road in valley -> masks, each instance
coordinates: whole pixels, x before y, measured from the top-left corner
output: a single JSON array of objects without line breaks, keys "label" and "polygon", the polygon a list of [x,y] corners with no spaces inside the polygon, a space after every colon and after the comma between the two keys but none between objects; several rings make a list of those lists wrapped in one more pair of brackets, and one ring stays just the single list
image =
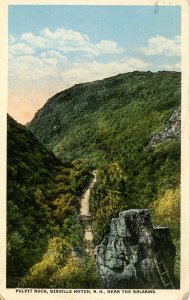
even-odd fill
[{"label": "road in valley", "polygon": [[89,206],[91,205],[89,203],[91,190],[92,190],[94,185],[97,181],[97,175],[95,171],[93,171],[92,174],[93,174],[93,178],[90,183],[88,188],[87,189],[84,193],[81,199],[81,203],[80,214],[83,224],[84,232],[84,250],[86,254],[93,255],[93,237],[91,223],[91,218]]}]

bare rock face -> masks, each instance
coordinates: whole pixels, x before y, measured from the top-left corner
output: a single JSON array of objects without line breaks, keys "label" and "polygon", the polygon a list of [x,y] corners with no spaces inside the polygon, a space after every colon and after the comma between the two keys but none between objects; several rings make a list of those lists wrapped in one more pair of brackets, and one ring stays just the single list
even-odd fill
[{"label": "bare rock face", "polygon": [[150,213],[148,209],[132,209],[124,211],[119,214],[119,218],[112,219],[110,227],[110,233],[106,235],[101,244],[96,247],[96,253],[95,257],[99,272],[106,288],[158,288],[156,289],[163,288],[169,289],[174,288],[175,282],[173,268],[174,268],[175,248],[172,242],[169,228],[165,227],[159,227],[153,228],[150,217]]},{"label": "bare rock face", "polygon": [[164,141],[170,140],[174,138],[180,137],[181,129],[181,107],[178,108],[178,109],[174,111],[174,112],[171,116],[167,125],[166,128],[159,132],[154,136],[153,136],[145,150],[149,150],[152,147],[160,144],[166,142]]}]

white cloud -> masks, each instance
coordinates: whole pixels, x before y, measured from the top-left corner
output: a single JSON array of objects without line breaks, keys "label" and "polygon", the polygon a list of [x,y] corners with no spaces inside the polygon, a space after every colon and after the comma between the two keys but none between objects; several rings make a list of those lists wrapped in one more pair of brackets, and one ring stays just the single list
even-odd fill
[{"label": "white cloud", "polygon": [[177,64],[164,64],[160,66],[165,70],[172,71],[181,71],[181,64],[179,63],[175,63]]},{"label": "white cloud", "polygon": [[146,70],[149,66],[149,64],[142,61],[142,60],[135,58],[125,58],[118,61],[113,61],[105,63],[102,62],[92,61],[84,63],[80,62],[75,63],[64,70],[63,77],[64,84],[68,87],[72,86],[74,82],[75,83],[88,82],[90,81],[103,79],[103,78],[112,76],[117,75],[120,73],[131,72],[129,71],[140,70]]},{"label": "white cloud", "polygon": [[21,35],[20,39],[32,46],[34,48],[46,48],[50,47],[49,42],[50,41],[46,38],[41,36],[36,36],[32,33],[25,33]]},{"label": "white cloud", "polygon": [[51,41],[51,40],[56,41],[63,45],[67,42],[76,43],[82,45],[87,42],[89,42],[89,38],[86,34],[82,34],[79,32],[74,31],[70,29],[60,28],[53,32],[51,31],[47,28],[45,28],[40,32],[41,36],[43,36]]},{"label": "white cloud", "polygon": [[18,55],[26,55],[33,54],[34,52],[33,48],[30,46],[24,43],[18,43],[14,44],[11,44],[9,47],[9,55],[13,56]]},{"label": "white cloud", "polygon": [[[41,31],[37,36],[32,33],[25,33],[16,39],[12,36],[10,36],[9,56],[9,89],[19,87],[31,86],[50,85],[54,82],[54,86],[65,88],[73,85],[78,81],[82,82],[101,78],[122,72],[121,69],[125,69],[126,64],[123,61],[106,63],[94,61],[94,57],[104,54],[108,54],[121,53],[123,50],[119,47],[115,41],[106,40],[102,40],[98,43],[92,44],[88,36],[72,30],[67,30],[63,28],[57,30],[53,32],[46,28]],[[67,56],[63,53],[72,52],[75,51],[79,51],[78,55],[73,57]]]},{"label": "white cloud", "polygon": [[[22,111],[22,115],[26,117],[27,114],[31,116],[49,97],[60,91],[72,86],[76,83],[88,82],[101,79],[123,73],[130,72],[136,70],[145,70],[150,69],[152,65],[140,59],[132,57],[124,57],[124,51],[114,40],[101,40],[95,43],[91,41],[87,35],[76,31],[60,28],[54,31],[46,28],[37,34],[29,33],[25,33],[18,37],[11,35],[9,37],[9,98],[12,99],[12,110],[17,110],[18,115],[20,110],[19,105],[26,108],[27,112]],[[180,54],[180,36],[176,36],[172,41],[163,36],[157,36],[148,40],[147,47],[138,49],[147,56],[158,55],[176,56]],[[165,64],[160,67],[166,70],[180,70],[180,64]]]},{"label": "white cloud", "polygon": [[43,52],[40,54],[40,57],[45,58],[49,58],[51,57],[60,59],[66,61],[68,60],[66,56],[63,56],[60,52],[52,50],[51,51]]},{"label": "white cloud", "polygon": [[90,44],[85,45],[85,46],[83,50],[90,54],[94,54],[96,56],[103,54],[111,54],[116,53],[118,54],[123,52],[122,48],[118,47],[117,43],[113,41],[105,40],[103,40],[98,43],[94,45]]},{"label": "white cloud", "polygon": [[51,31],[50,29],[46,28],[41,30],[39,34],[35,35],[32,33],[25,33],[21,35],[20,39],[34,48],[48,49],[52,49],[65,52],[63,53],[76,52],[85,52],[97,56],[103,54],[117,54],[123,52],[123,49],[119,47],[117,43],[114,41],[107,40],[103,40],[98,43],[92,43],[87,35],[76,31],[70,30],[64,28],[60,28],[55,31]]},{"label": "white cloud", "polygon": [[155,36],[157,37],[150,38],[148,41],[148,45],[147,47],[143,47],[138,50],[142,51],[146,56],[160,55],[171,56],[178,56],[180,55],[181,47],[181,40],[180,36],[175,36],[174,39],[169,39],[163,36]]},{"label": "white cloud", "polygon": [[[53,32],[46,28],[36,35],[32,33],[25,33],[18,37],[10,36],[9,41],[9,95],[12,111],[16,111],[25,121],[50,97],[56,93],[72,86],[76,83],[88,82],[101,79],[119,74],[136,70],[147,70],[150,65],[142,60],[137,58],[118,56],[115,57],[111,56],[106,56],[106,62],[101,55],[110,54],[119,54],[123,52],[123,49],[119,47],[115,41],[107,40],[102,40],[96,43],[92,43],[87,35],[62,28]],[[22,114],[19,109],[19,105],[22,106]],[[77,55],[73,55],[73,52],[77,52]]]},{"label": "white cloud", "polygon": [[31,55],[24,55],[14,58],[11,57],[9,63],[10,67],[9,70],[9,74],[10,88],[12,83],[16,81],[22,83],[31,82],[36,85],[40,85],[42,81],[48,84],[48,80],[50,80],[59,86],[59,85],[64,83],[64,88],[72,86],[76,83],[95,80],[100,79],[111,76],[135,70],[143,70],[148,68],[149,64],[142,61],[142,60],[135,58],[127,58],[121,59],[117,61],[103,62],[98,62],[95,60],[83,60],[75,62],[71,62],[66,58],[56,51],[48,51],[40,54],[40,56],[38,57]]},{"label": "white cloud", "polygon": [[57,72],[57,67],[58,61],[54,58],[45,59],[37,57],[30,55],[26,55],[24,56],[20,56],[16,58],[11,58],[9,62],[10,67],[9,68],[9,75],[10,87],[12,83],[12,82],[16,82],[21,85],[27,82],[27,81],[31,82],[35,85],[35,84],[39,85],[41,80],[48,80],[48,78],[55,79],[56,79],[58,75]]},{"label": "white cloud", "polygon": [[10,34],[9,37],[9,45],[10,45],[16,42],[16,40],[15,36],[14,36]]}]

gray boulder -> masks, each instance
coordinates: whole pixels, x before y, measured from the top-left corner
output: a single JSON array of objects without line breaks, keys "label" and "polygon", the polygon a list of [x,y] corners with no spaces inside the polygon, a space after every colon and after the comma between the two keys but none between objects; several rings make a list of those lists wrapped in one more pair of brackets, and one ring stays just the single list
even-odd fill
[{"label": "gray boulder", "polygon": [[112,219],[110,227],[110,233],[106,235],[101,244],[96,247],[95,252],[95,257],[97,265],[105,287],[110,288],[168,288],[166,289],[174,288],[175,283],[174,270],[175,248],[172,242],[169,228],[165,227],[158,227],[154,228],[151,222],[149,209],[132,209],[121,212],[117,218]]}]

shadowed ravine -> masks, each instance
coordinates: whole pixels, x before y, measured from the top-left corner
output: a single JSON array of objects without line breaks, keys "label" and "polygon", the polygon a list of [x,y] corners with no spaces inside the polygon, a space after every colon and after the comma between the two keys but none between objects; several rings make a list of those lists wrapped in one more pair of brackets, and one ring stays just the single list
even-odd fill
[{"label": "shadowed ravine", "polygon": [[91,217],[89,209],[89,204],[90,194],[93,187],[97,180],[97,176],[95,171],[92,172],[92,173],[94,177],[93,178],[90,183],[88,188],[87,189],[84,193],[81,199],[81,203],[80,214],[82,220],[84,231],[84,235],[83,239],[84,243],[84,252],[87,254],[93,255],[93,237],[91,225]]}]

